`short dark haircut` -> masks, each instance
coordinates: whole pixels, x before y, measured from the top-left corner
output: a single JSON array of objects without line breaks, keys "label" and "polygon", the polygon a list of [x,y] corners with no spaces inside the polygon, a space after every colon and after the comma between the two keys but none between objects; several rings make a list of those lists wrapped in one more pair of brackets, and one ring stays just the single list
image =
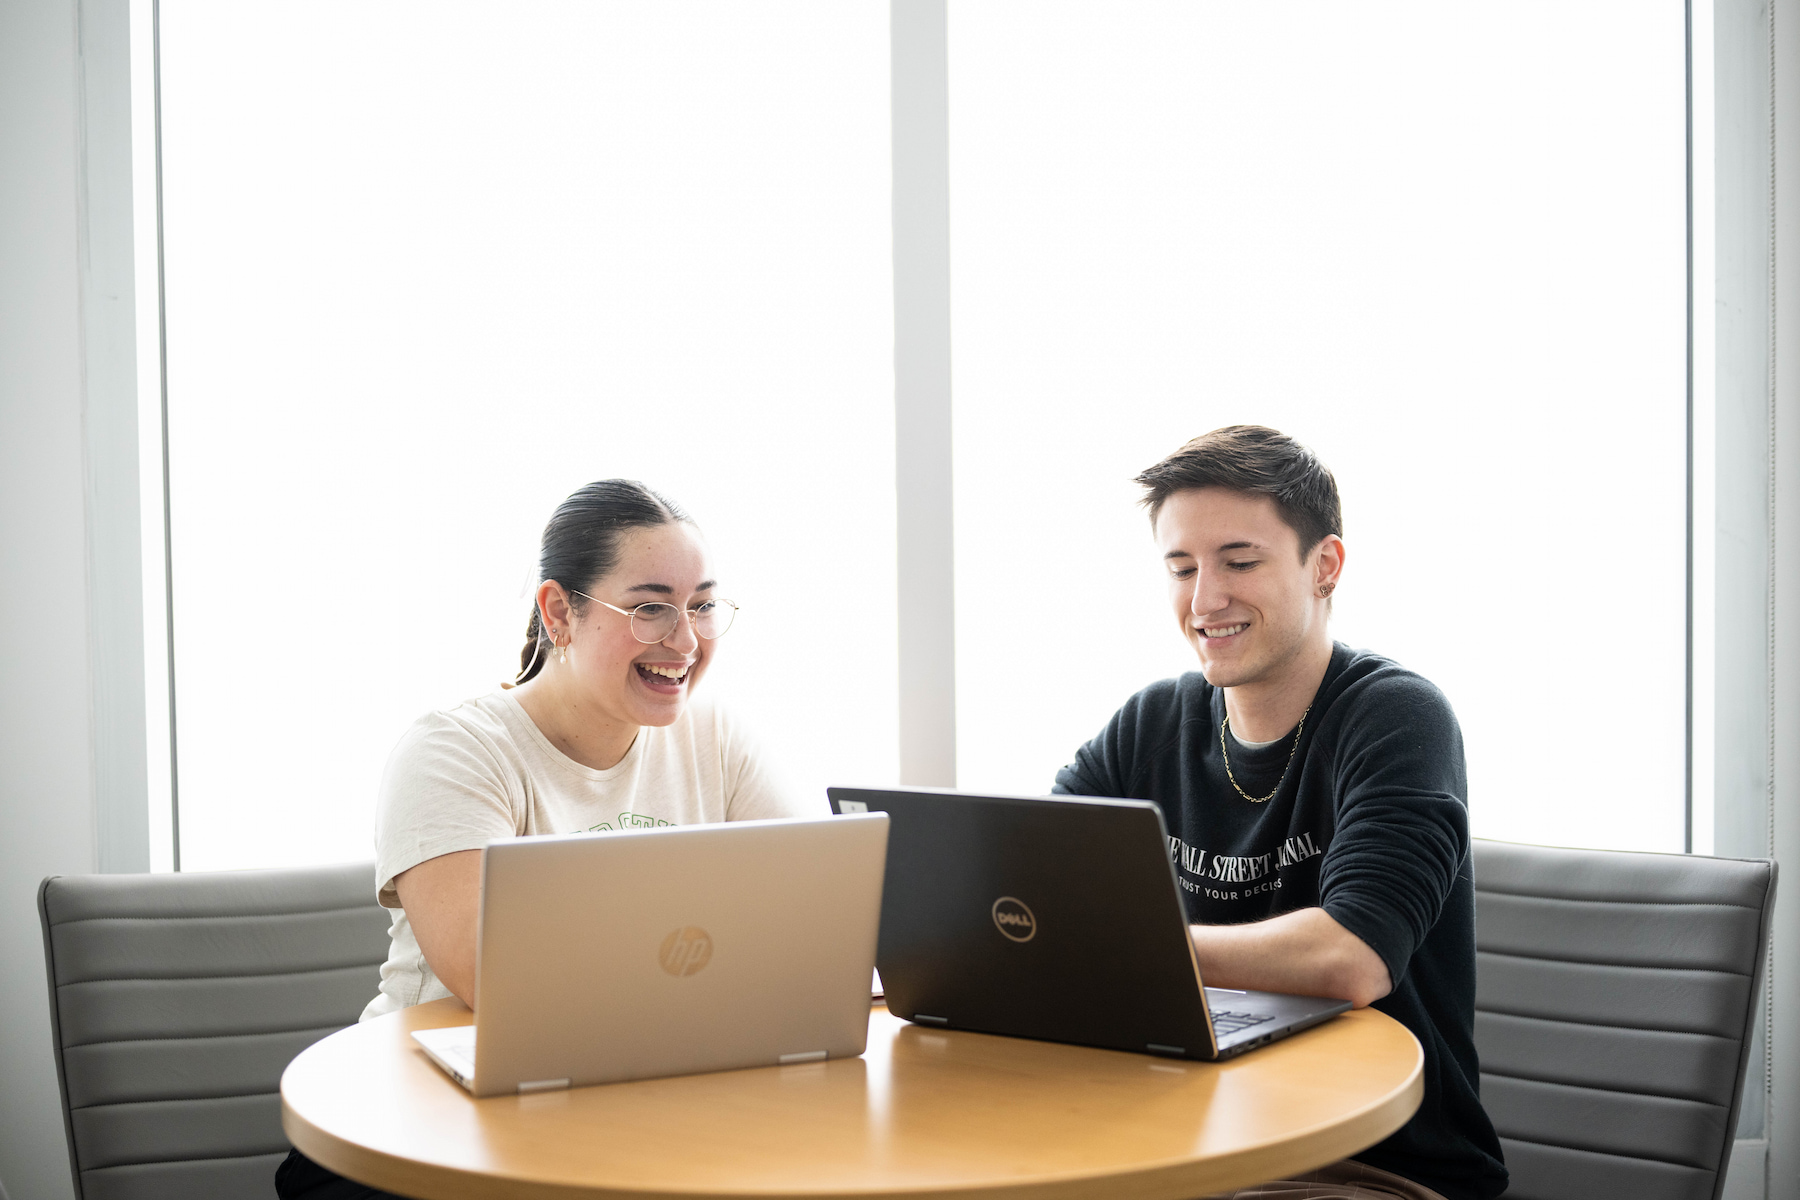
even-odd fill
[{"label": "short dark haircut", "polygon": [[1296,532],[1302,561],[1327,535],[1342,536],[1341,504],[1335,480],[1329,469],[1306,446],[1272,428],[1235,424],[1198,436],[1135,478],[1147,490],[1142,500],[1153,525],[1167,498],[1180,491],[1214,487],[1271,498],[1284,522]]}]

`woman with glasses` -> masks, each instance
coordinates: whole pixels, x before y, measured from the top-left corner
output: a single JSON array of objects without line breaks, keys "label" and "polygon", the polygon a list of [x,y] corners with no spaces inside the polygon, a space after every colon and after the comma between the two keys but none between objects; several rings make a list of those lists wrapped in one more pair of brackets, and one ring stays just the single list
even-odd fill
[{"label": "woman with glasses", "polygon": [[[559,505],[542,534],[535,598],[516,683],[416,721],[390,756],[380,789],[376,830],[378,898],[392,912],[391,944],[377,997],[365,1008],[364,1019],[453,994],[470,1004],[473,994],[482,845],[502,837],[825,814],[823,802],[806,806],[776,786],[751,742],[723,708],[692,697],[738,607],[718,594],[705,541],[679,506],[636,481],[614,479],[588,484]],[[363,1200],[384,1195],[320,1167],[294,1151],[276,1173],[277,1194],[285,1200]]]},{"label": "woman with glasses", "polygon": [[679,506],[635,480],[606,480],[585,486],[559,505],[542,534],[535,599],[515,684],[420,719],[406,732],[390,758],[381,787],[376,832],[379,902],[393,910],[392,945],[379,992],[363,1019],[452,994],[469,1003],[473,992],[481,846],[492,838],[822,814],[824,805],[803,805],[776,787],[758,753],[726,710],[705,699],[691,699],[738,610],[717,588],[705,540]]}]

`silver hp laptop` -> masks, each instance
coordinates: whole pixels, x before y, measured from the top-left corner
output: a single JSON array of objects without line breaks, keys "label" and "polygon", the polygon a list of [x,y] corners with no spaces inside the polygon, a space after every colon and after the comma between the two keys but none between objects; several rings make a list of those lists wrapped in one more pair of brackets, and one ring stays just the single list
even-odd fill
[{"label": "silver hp laptop", "polygon": [[1158,807],[1144,801],[1001,797],[916,789],[871,790],[830,788],[833,810],[843,814],[888,813],[891,821],[877,963],[891,1013],[919,1023],[1203,1060],[1230,1058],[1328,1019],[1352,1007],[1344,1001],[1203,987]]},{"label": "silver hp laptop", "polygon": [[484,849],[474,1026],[414,1032],[413,1036],[435,1062],[478,1097],[670,1075],[855,1056],[865,1049],[889,820],[884,814],[865,817],[773,820],[494,841]]}]

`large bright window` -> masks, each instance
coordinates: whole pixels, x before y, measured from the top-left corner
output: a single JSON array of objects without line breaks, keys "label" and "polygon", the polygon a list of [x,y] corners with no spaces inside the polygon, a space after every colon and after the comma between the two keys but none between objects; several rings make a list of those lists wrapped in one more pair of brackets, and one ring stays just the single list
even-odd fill
[{"label": "large bright window", "polygon": [[877,0],[739,4],[650,2],[241,4],[231,0],[163,0],[161,8],[173,558],[182,867],[192,870],[368,857],[373,799],[388,749],[421,712],[488,691],[518,670],[536,539],[554,504],[585,481],[639,477],[685,504],[710,538],[725,594],[744,606],[704,686],[734,702],[798,788],[818,795],[827,779],[893,780],[897,765],[887,8]]},{"label": "large bright window", "polygon": [[1683,7],[1678,3],[1257,5],[961,0],[950,11],[959,784],[1037,792],[1132,691],[1195,665],[1177,633],[1132,477],[1194,435],[1228,423],[1271,424],[1312,445],[1335,471],[1344,500],[1348,560],[1332,626],[1338,639],[1382,652],[1434,679],[1456,706],[1467,742],[1473,827],[1488,837],[1680,851],[1684,834],[1686,315]]},{"label": "large bright window", "polygon": [[[593,478],[641,477],[693,511],[743,612],[706,683],[743,713],[797,791],[898,778],[892,199],[890,77],[888,0],[567,0],[272,4],[163,0],[160,7],[175,684],[182,867],[200,869],[366,858],[381,765],[400,732],[422,712],[486,692],[517,671],[536,537],[556,502]],[[1131,477],[1194,435],[1230,422],[1273,424],[1311,444],[1338,473],[1350,550],[1333,632],[1421,671],[1445,690],[1463,722],[1476,833],[1565,844],[1680,850],[1684,831],[1686,407],[1683,9],[1671,0],[1267,6],[1136,0],[949,0],[955,592],[931,612],[956,623],[958,785],[1034,794],[1136,689],[1189,668]]]}]

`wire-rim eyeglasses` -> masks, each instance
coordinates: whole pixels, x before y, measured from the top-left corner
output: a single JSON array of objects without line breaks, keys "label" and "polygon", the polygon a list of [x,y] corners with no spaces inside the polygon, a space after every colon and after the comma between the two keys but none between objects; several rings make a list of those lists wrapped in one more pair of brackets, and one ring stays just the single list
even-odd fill
[{"label": "wire-rim eyeglasses", "polygon": [[662,643],[676,631],[680,614],[686,613],[697,637],[707,640],[715,640],[727,632],[735,620],[739,607],[733,600],[719,598],[710,599],[688,610],[667,602],[647,602],[630,609],[620,607],[575,589],[569,589],[573,593],[630,618],[630,630],[635,640],[648,645]]}]

